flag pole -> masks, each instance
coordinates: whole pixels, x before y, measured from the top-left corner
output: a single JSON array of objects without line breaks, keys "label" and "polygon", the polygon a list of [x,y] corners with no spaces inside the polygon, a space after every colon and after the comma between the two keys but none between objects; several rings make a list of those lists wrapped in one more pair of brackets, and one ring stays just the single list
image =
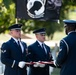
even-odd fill
[{"label": "flag pole", "polygon": [[18,19],[16,17],[15,23],[17,24],[18,23]]}]

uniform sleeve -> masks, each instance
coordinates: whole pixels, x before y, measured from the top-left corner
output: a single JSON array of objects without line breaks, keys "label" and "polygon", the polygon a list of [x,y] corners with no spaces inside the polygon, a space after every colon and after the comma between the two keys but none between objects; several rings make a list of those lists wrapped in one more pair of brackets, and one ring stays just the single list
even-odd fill
[{"label": "uniform sleeve", "polygon": [[62,66],[62,63],[63,65],[67,57],[67,51],[68,47],[67,49],[68,43],[67,45],[66,41],[61,40],[60,42],[60,46],[58,55],[56,61],[56,65],[58,66]]},{"label": "uniform sleeve", "polygon": [[26,62],[29,62],[28,53],[28,49],[27,44],[23,42],[24,44],[24,46],[26,50]]},{"label": "uniform sleeve", "polygon": [[10,58],[11,53],[9,47],[10,46],[6,43],[3,43],[1,47],[1,62],[4,64],[13,68],[15,66],[16,68],[18,64],[19,63],[14,60]]},{"label": "uniform sleeve", "polygon": [[27,58],[29,62],[33,61],[33,57],[32,48],[31,46],[28,46],[28,51]]}]

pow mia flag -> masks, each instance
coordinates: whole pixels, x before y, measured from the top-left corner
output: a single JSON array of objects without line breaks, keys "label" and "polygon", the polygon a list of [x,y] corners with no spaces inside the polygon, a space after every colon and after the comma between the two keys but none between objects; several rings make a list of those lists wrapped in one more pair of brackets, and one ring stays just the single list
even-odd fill
[{"label": "pow mia flag", "polygon": [[29,20],[27,19],[40,20],[44,21],[51,20],[58,20],[60,15],[60,9],[62,4],[62,0],[16,0],[16,18],[26,19]]}]

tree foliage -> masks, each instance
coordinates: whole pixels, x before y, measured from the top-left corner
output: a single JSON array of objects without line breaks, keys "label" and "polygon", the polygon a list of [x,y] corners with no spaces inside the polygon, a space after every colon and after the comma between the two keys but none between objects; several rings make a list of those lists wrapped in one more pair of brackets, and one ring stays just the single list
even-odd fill
[{"label": "tree foliage", "polygon": [[[46,30],[48,38],[52,37],[50,38],[52,39],[55,32],[57,31],[61,31],[63,29],[63,25],[62,20],[66,18],[68,18],[68,13],[70,9],[74,10],[76,6],[76,0],[63,0],[62,3],[62,5],[60,15],[60,24],[59,24],[55,21],[46,21],[48,22],[43,21],[29,20],[24,20],[20,19],[22,20],[18,19],[18,23],[22,23],[23,24],[23,28],[22,29],[24,33],[29,33],[36,29],[43,27],[47,29]],[[8,28],[9,26],[17,22],[14,21],[16,20],[15,15],[15,2],[14,4],[15,0],[0,0],[0,33],[5,33],[5,32]]]}]

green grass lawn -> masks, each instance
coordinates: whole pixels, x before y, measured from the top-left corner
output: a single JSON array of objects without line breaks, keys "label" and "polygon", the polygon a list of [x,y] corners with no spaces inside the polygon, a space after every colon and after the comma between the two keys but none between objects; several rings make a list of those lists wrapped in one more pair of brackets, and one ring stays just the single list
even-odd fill
[{"label": "green grass lawn", "polygon": [[63,37],[67,36],[66,35],[64,31],[62,32],[56,32],[54,35],[53,40],[56,41],[60,41]]},{"label": "green grass lawn", "polygon": [[56,68],[55,67],[51,75],[60,75],[60,69]]},{"label": "green grass lawn", "polygon": [[73,19],[76,20],[76,12],[69,12],[69,19]]},{"label": "green grass lawn", "polygon": [[0,34],[0,41],[6,41],[10,39],[10,37],[6,34]]}]

